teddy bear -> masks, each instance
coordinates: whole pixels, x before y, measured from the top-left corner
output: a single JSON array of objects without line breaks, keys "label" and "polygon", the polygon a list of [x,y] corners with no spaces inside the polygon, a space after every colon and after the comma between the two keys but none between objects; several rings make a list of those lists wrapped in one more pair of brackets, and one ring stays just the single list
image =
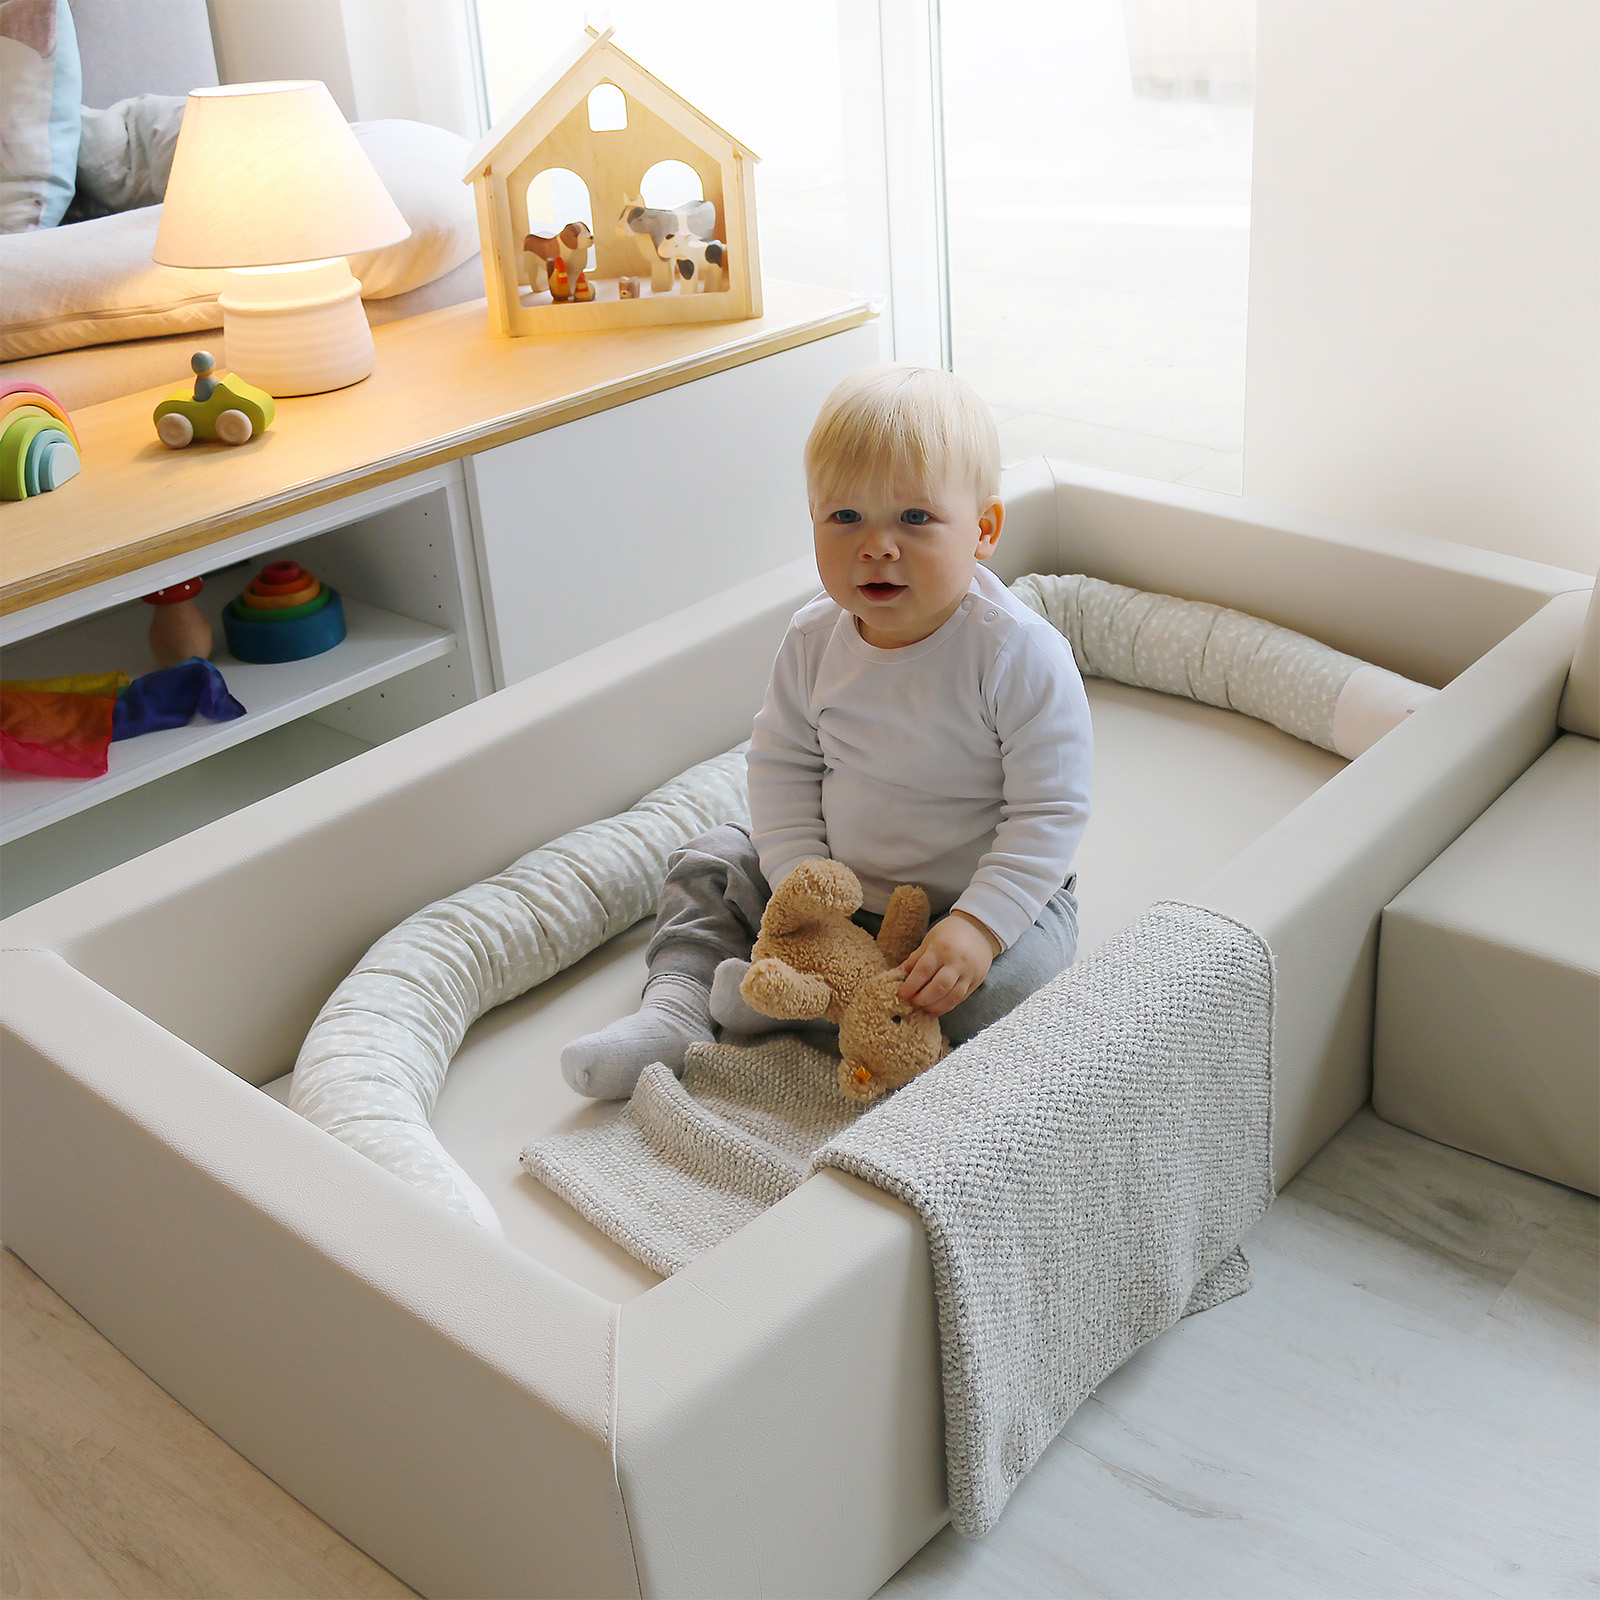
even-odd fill
[{"label": "teddy bear", "polygon": [[806,859],[771,894],[739,993],[751,1008],[769,1017],[793,1021],[824,1019],[839,1025],[840,1089],[851,1100],[865,1104],[906,1083],[943,1057],[950,1049],[934,1016],[897,999],[903,976],[897,968],[921,942],[929,923],[929,902],[923,889],[903,884],[893,891],[876,939],[850,919],[864,899],[858,878],[846,865],[830,859]]}]

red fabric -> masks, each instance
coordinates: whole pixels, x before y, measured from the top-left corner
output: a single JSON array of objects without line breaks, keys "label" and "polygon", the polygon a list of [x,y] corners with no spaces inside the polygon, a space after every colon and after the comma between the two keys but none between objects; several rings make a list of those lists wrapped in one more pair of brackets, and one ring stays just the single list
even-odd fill
[{"label": "red fabric", "polygon": [[47,777],[82,779],[106,774],[116,698],[85,694],[6,689],[0,692],[0,768]]}]

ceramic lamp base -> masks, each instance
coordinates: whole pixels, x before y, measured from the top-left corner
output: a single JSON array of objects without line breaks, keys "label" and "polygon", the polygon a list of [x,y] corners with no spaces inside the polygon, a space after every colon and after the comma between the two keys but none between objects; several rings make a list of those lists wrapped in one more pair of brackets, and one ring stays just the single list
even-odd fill
[{"label": "ceramic lamp base", "polygon": [[375,346],[360,297],[360,287],[343,257],[283,267],[234,269],[219,300],[223,311],[226,360],[230,369],[274,398],[319,393],[348,386],[370,375],[375,363]]}]

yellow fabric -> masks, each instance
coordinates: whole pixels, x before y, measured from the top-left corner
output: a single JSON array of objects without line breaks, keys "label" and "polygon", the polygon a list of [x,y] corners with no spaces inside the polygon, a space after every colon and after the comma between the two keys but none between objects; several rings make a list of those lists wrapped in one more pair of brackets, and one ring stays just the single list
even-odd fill
[{"label": "yellow fabric", "polygon": [[0,680],[0,690],[21,692],[86,694],[103,697],[115,697],[121,689],[129,686],[130,678],[126,672],[117,671],[94,674],[82,674],[38,680]]}]

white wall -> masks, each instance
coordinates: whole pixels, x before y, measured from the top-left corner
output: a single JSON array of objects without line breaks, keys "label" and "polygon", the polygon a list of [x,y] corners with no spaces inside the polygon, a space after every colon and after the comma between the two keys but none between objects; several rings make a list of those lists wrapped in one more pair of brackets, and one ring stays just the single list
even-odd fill
[{"label": "white wall", "polygon": [[1245,493],[1594,572],[1600,551],[1600,6],[1593,0],[1260,0],[1244,470]]}]

